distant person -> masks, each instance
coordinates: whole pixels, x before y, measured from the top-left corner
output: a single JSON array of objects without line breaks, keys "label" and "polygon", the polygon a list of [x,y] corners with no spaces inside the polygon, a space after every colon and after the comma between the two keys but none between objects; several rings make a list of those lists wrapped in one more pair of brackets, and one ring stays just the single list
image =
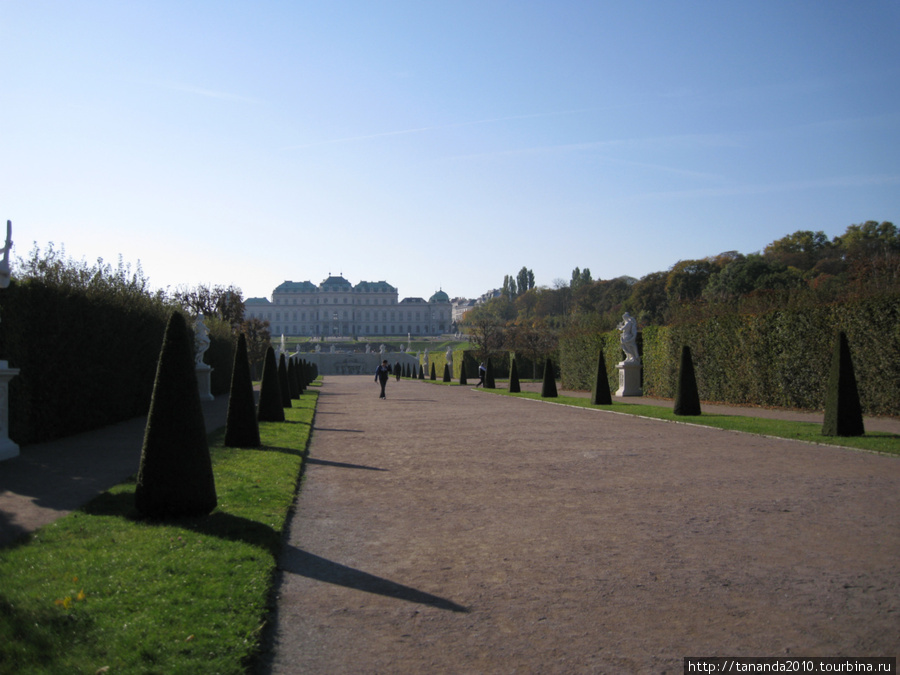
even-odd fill
[{"label": "distant person", "polygon": [[380,399],[386,399],[385,389],[389,376],[391,373],[391,368],[386,359],[376,368],[375,375],[375,381],[380,383],[381,386]]},{"label": "distant person", "polygon": [[479,386],[483,386],[485,382],[486,370],[485,362],[481,362],[478,369],[479,381],[476,385],[476,389]]}]

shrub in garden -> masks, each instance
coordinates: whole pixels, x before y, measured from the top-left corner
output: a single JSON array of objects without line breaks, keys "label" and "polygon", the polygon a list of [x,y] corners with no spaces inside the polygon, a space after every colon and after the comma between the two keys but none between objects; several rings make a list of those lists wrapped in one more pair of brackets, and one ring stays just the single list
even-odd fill
[{"label": "shrub in garden", "polygon": [[217,498],[203,414],[196,379],[193,341],[183,315],[175,311],[168,320],[159,359],[142,449],[135,493],[135,506],[142,516],[159,519],[207,515],[217,506]]},{"label": "shrub in garden", "polygon": [[420,363],[419,368],[418,379],[420,380],[424,380],[425,378],[424,372],[424,368]]},{"label": "shrub in garden", "polygon": [[451,382],[451,378],[449,364],[444,363],[443,376],[442,382],[446,383]]},{"label": "shrub in garden", "polygon": [[231,387],[228,405],[224,443],[226,446],[246,448],[257,447],[261,445],[258,423],[256,417],[256,410],[245,335],[241,333],[238,338],[232,371]]},{"label": "shrub in garden", "polygon": [[268,421],[281,422],[285,421],[280,388],[278,370],[275,359],[274,350],[271,346],[267,348],[264,360],[263,375],[261,381],[257,415],[258,421]]},{"label": "shrub in garden", "polygon": [[281,396],[282,407],[287,408],[292,408],[291,396],[287,372],[287,369],[285,356],[282,352],[279,357],[278,374],[279,387]]},{"label": "shrub in garden", "polygon": [[690,347],[685,344],[682,349],[675,394],[674,414],[684,416],[696,416],[701,415],[701,407]]},{"label": "shrub in garden", "polygon": [[513,358],[511,362],[509,384],[508,391],[511,393],[520,393],[521,391],[517,363],[517,359]]},{"label": "shrub in garden", "polygon": [[494,369],[493,364],[491,358],[487,358],[485,380],[484,388],[488,388],[492,389],[496,388],[495,379]]},{"label": "shrub in garden", "polygon": [[300,396],[300,391],[297,373],[297,367],[294,361],[294,359],[289,357],[287,360],[287,376],[291,399],[298,399]]},{"label": "shrub in garden", "polygon": [[466,370],[465,359],[460,364],[460,370],[459,385],[467,385]]},{"label": "shrub in garden", "polygon": [[860,436],[865,434],[861,406],[849,344],[845,333],[840,330],[835,340],[827,387],[824,422],[821,435],[832,436]]},{"label": "shrub in garden", "polygon": [[397,381],[398,381],[398,383],[401,378],[401,364],[398,360],[395,365],[394,373]]},{"label": "shrub in garden", "polygon": [[545,362],[541,395],[544,398],[550,398],[558,396],[553,365],[551,359],[547,358]]},{"label": "shrub in garden", "polygon": [[604,353],[602,349],[600,349],[594,386],[592,391],[591,400],[591,405],[611,405],[612,401],[608,378],[607,376]]},{"label": "shrub in garden", "polygon": [[430,380],[435,381],[436,381],[436,374],[435,365],[432,361],[430,369]]}]

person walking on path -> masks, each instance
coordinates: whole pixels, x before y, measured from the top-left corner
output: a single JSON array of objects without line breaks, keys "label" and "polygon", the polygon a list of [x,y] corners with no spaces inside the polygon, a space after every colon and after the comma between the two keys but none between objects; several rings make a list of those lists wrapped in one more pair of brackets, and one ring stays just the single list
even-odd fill
[{"label": "person walking on path", "polygon": [[386,359],[376,368],[375,375],[375,381],[380,383],[381,386],[380,399],[386,399],[385,390],[386,384],[391,373],[391,368]]},{"label": "person walking on path", "polygon": [[486,370],[485,363],[481,362],[478,369],[479,381],[476,385],[476,389],[479,386],[483,386],[485,382]]}]

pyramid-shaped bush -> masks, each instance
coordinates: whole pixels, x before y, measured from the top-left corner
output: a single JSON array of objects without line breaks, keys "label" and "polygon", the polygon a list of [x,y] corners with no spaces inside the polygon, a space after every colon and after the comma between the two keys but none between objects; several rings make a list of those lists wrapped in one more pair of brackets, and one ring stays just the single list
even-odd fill
[{"label": "pyramid-shaped bush", "polygon": [[691,351],[688,345],[684,345],[682,349],[675,395],[674,414],[681,416],[696,416],[701,415],[701,407],[698,389],[692,359]]},{"label": "pyramid-shaped bush", "polygon": [[401,364],[398,360],[395,364],[394,371],[396,381],[399,381],[401,378]]},{"label": "pyramid-shaped bush", "polygon": [[449,364],[445,363],[444,365],[442,382],[447,383],[452,382],[450,371]]},{"label": "pyramid-shaped bush", "polygon": [[460,361],[460,370],[459,385],[467,385],[466,368],[465,364],[465,360]]},{"label": "pyramid-shaped bush", "polygon": [[489,357],[486,363],[486,368],[484,388],[488,388],[492,389],[496,388],[495,379],[494,369],[492,361]]},{"label": "pyramid-shaped bush", "polygon": [[424,368],[422,364],[420,364],[419,367],[419,371],[418,378],[419,380],[423,380],[425,379]]},{"label": "pyramid-shaped bush", "polygon": [[834,345],[826,394],[825,412],[822,435],[831,436],[862,436],[865,432],[861,406],[849,344],[846,334],[842,331],[836,337]]},{"label": "pyramid-shaped bush", "polygon": [[225,446],[246,448],[259,447],[261,443],[256,415],[256,409],[245,336],[242,332],[238,338],[234,359],[226,422],[226,431],[224,441]]},{"label": "pyramid-shaped bush", "polygon": [[282,408],[292,408],[290,387],[288,378],[286,360],[285,356],[282,352],[279,357],[278,374],[278,378],[282,404]]},{"label": "pyramid-shaped bush", "polygon": [[287,362],[287,376],[290,392],[291,399],[299,399],[301,390],[300,389],[298,374],[298,367],[293,358],[288,357]]},{"label": "pyramid-shaped bush", "polygon": [[430,380],[432,381],[436,381],[436,372],[435,365],[432,361],[430,368]]},{"label": "pyramid-shaped bush", "polygon": [[511,393],[520,393],[521,389],[518,372],[517,362],[515,358],[513,358],[511,363],[509,384],[508,391]]},{"label": "pyramid-shaped bush", "polygon": [[142,516],[161,519],[207,515],[217,506],[217,498],[203,414],[196,377],[193,341],[183,315],[176,312],[169,317],[159,358],[142,449],[135,493],[135,506]]},{"label": "pyramid-shaped bush", "polygon": [[278,370],[275,358],[274,349],[270,346],[266,351],[264,362],[263,374],[260,386],[260,391],[257,414],[258,421],[283,422],[285,419],[279,380]]},{"label": "pyramid-shaped bush", "polygon": [[601,348],[599,353],[596,376],[591,398],[591,405],[611,405],[612,401],[610,388],[606,370],[604,354]]},{"label": "pyramid-shaped bush", "polygon": [[545,362],[541,394],[542,398],[550,398],[558,396],[553,365],[551,359],[547,358]]}]

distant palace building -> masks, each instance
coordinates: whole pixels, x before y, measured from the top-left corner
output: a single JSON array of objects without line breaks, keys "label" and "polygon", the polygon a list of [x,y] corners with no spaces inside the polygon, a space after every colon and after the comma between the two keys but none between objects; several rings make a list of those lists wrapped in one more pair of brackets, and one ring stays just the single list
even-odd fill
[{"label": "distant palace building", "polygon": [[349,337],[382,335],[404,336],[408,335],[427,336],[450,332],[452,319],[450,297],[441,290],[431,296],[428,301],[418,297],[406,298],[398,302],[398,290],[384,281],[372,282],[362,281],[355,286],[341,276],[330,276],[317,286],[308,281],[297,282],[285,281],[273,290],[271,302],[266,298],[250,298],[245,301],[245,319],[255,318],[268,321],[272,335],[319,337]]}]

